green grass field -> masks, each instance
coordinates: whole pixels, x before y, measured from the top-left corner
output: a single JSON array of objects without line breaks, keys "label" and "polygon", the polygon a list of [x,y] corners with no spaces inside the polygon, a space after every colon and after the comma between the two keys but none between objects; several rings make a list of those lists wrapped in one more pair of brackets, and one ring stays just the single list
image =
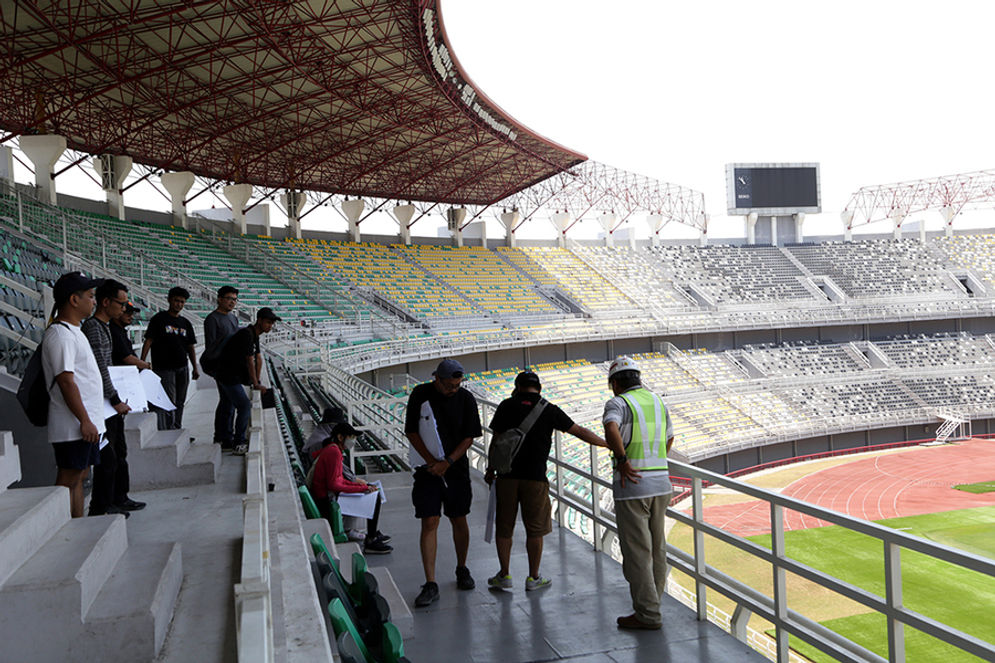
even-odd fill
[{"label": "green grass field", "polygon": [[[902,551],[903,592],[906,607],[986,641],[995,643],[995,621],[990,612],[995,603],[995,579],[911,551]],[[785,538],[787,554],[794,559],[881,596],[885,593],[882,543],[878,540],[835,526],[787,532]],[[797,577],[788,575],[789,606],[872,651],[887,658],[887,634],[885,618],[863,606]],[[882,520],[880,524],[946,545],[995,559],[995,511],[993,506]],[[768,565],[726,544],[708,539],[706,545],[708,563],[771,596],[771,571]],[[905,631],[907,661],[973,662],[981,660],[908,627]],[[820,663],[835,660],[791,637],[792,648]],[[691,542],[687,528],[675,528],[671,533],[671,542],[689,551],[681,541]],[[712,591],[708,599],[730,613],[734,604]],[[770,547],[770,535],[749,537],[757,544]],[[771,624],[755,617],[750,626],[766,631]]]},{"label": "green grass field", "polygon": [[970,484],[963,484],[954,486],[955,489],[976,494],[981,494],[991,492],[995,492],[995,481],[985,481],[987,482],[982,482]]}]

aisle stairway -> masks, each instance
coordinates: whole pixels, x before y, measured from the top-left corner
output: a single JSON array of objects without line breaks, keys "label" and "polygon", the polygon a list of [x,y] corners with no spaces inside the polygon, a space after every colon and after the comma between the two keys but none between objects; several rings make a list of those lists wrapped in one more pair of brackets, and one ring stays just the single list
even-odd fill
[{"label": "aisle stairway", "polygon": [[10,432],[0,432],[0,639],[4,663],[76,660],[129,663],[155,660],[167,635],[183,576],[180,545],[176,543],[149,543],[129,546],[125,519],[119,515],[70,519],[68,490],[60,486],[6,490],[10,483],[20,477],[19,457]]}]

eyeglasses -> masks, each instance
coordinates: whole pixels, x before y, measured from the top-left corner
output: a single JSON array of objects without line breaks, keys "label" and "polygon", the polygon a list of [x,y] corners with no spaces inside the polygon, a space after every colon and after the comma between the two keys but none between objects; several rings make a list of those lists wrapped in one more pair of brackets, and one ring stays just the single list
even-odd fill
[{"label": "eyeglasses", "polygon": [[112,299],[113,302],[123,307],[127,306],[129,302],[126,298],[125,300]]}]

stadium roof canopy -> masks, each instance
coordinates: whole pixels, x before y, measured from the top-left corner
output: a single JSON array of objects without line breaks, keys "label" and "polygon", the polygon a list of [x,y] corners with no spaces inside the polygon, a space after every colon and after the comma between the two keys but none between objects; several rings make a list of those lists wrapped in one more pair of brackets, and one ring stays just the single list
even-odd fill
[{"label": "stadium roof canopy", "polygon": [[451,52],[435,0],[244,0],[233,2],[190,0],[10,0],[0,4],[3,44],[0,48],[0,123],[6,140],[24,133],[51,132],[66,136],[69,147],[91,154],[126,154],[140,164],[228,181],[363,196],[463,204],[489,204],[584,161],[586,157],[547,140],[517,122],[476,89]]}]

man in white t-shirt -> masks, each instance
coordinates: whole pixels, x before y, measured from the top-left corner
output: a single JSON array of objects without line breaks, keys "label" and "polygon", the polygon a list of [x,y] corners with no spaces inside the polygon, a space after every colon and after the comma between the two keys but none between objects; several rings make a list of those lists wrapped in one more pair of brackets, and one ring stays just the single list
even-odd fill
[{"label": "man in white t-shirt", "polygon": [[71,517],[83,517],[83,480],[89,467],[100,462],[99,443],[105,428],[103,412],[103,385],[100,372],[90,344],[80,328],[82,321],[92,314],[95,306],[95,288],[99,281],[86,277],[82,272],[71,272],[61,276],[53,287],[56,313],[55,319],[45,332],[42,344],[42,366],[50,397],[48,413],[48,437],[53,446],[58,470],[56,484],[70,489]]}]

